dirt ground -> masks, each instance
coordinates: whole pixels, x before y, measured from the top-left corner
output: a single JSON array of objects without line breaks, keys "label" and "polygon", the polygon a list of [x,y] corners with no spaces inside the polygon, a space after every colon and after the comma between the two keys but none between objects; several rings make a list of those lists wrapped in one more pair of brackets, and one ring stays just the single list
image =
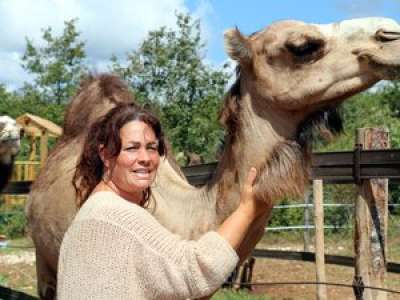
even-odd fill
[{"label": "dirt ground", "polygon": [[0,249],[0,285],[21,291],[36,296],[36,279],[35,264],[34,249],[18,249],[16,250]]},{"label": "dirt ground", "polygon": [[[260,258],[256,260],[253,276],[253,282],[288,282],[311,281],[315,281],[315,265],[312,263],[293,261]],[[274,300],[309,300],[316,299],[316,287],[313,285],[280,285],[269,287],[255,287],[253,292],[257,294],[262,294],[267,295]],[[353,280],[354,272],[353,268],[330,265],[326,265],[326,271],[327,281],[336,283],[351,284]],[[352,288],[336,287],[327,287],[328,299],[339,300],[351,300],[355,299]],[[400,274],[388,273],[386,281],[387,285],[386,287],[400,292]],[[400,294],[393,294],[388,296],[388,300],[400,299]]]}]

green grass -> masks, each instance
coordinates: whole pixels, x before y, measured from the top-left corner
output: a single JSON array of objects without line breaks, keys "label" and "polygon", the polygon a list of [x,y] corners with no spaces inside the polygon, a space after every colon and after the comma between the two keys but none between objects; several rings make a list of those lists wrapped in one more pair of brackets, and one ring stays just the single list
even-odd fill
[{"label": "green grass", "polygon": [[31,239],[27,237],[23,237],[21,238],[9,240],[7,247],[3,248],[0,247],[0,254],[12,254],[31,249],[33,249],[33,243]]},{"label": "green grass", "polygon": [[0,275],[0,285],[2,286],[6,286],[8,283],[8,276],[1,274]]},{"label": "green grass", "polygon": [[269,300],[272,299],[265,296],[261,296],[251,295],[249,293],[241,291],[236,292],[236,291],[227,290],[223,289],[224,290],[221,290],[212,297],[212,300]]}]

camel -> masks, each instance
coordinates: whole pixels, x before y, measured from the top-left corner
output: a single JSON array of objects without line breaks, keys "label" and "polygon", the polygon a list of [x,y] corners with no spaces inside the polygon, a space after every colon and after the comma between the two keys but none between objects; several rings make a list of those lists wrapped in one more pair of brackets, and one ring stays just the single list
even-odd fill
[{"label": "camel", "polygon": [[[257,198],[270,204],[270,208],[284,196],[302,196],[309,177],[310,143],[312,128],[325,126],[333,132],[340,131],[341,123],[335,107],[351,96],[365,90],[382,79],[391,80],[400,78],[400,27],[394,20],[382,18],[368,18],[348,20],[333,24],[319,25],[290,20],[277,22],[249,36],[244,35],[236,28],[225,31],[225,44],[228,55],[237,62],[237,79],[228,92],[219,119],[226,129],[225,146],[214,176],[207,184],[201,187],[190,186],[170,156],[162,159],[157,177],[152,187],[153,193],[149,209],[164,226],[186,239],[195,239],[206,231],[215,229],[238,205],[240,188],[250,167],[257,167],[258,173],[255,188]],[[33,186],[27,206],[27,216],[36,249],[38,284],[38,291],[42,299],[53,299],[55,290],[58,252],[64,233],[77,211],[74,191],[71,181],[85,134],[93,120],[104,114],[118,102],[133,101],[126,85],[113,76],[101,75],[90,79],[84,83],[68,107],[65,116],[64,133]],[[272,210],[254,223],[239,252],[241,259],[249,253],[264,233],[264,227]]]},{"label": "camel", "polygon": [[0,116],[0,193],[8,182],[10,178],[12,173],[14,160],[19,151],[20,147],[20,140],[22,132],[20,126],[13,119],[8,116]]}]

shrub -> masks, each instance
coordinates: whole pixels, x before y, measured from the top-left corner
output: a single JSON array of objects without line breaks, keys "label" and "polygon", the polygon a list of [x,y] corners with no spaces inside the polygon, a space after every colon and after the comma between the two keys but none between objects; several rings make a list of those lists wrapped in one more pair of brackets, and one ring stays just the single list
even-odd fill
[{"label": "shrub", "polygon": [[24,208],[21,206],[16,206],[11,209],[7,209],[7,212],[3,209],[0,208],[0,234],[6,235],[7,239],[14,239],[25,235],[26,219],[24,212]]}]

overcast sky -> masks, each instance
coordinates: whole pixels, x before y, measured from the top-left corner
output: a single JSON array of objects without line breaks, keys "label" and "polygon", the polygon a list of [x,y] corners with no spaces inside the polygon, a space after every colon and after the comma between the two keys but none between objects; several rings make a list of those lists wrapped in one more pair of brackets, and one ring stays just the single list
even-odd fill
[{"label": "overcast sky", "polygon": [[223,30],[236,25],[245,33],[254,32],[274,21],[282,19],[296,19],[316,23],[327,23],[353,17],[376,16],[386,16],[400,21],[400,0],[303,0],[248,0],[244,1],[222,0],[107,0],[0,0],[0,82],[12,89],[21,86],[23,82],[31,79],[20,66],[20,59],[24,51],[26,37],[32,39],[35,45],[40,45],[42,29],[51,26],[57,35],[62,31],[65,20],[79,18],[77,26],[82,38],[86,43],[86,51],[92,70],[103,71],[113,53],[121,58],[141,42],[148,31],[156,29],[164,25],[174,28],[176,12],[187,12],[201,20],[203,37],[207,44],[205,58],[210,64],[219,65],[227,59],[223,49]]}]

